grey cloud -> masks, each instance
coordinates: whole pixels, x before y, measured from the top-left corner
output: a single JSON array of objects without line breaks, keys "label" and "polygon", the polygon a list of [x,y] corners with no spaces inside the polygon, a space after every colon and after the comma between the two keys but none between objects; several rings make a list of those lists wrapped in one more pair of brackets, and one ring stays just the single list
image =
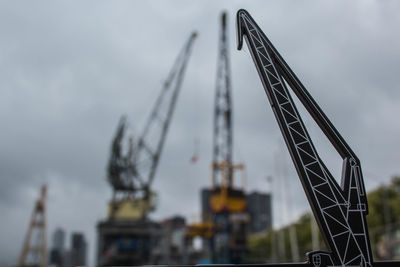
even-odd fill
[{"label": "grey cloud", "polygon": [[[350,2],[345,1],[302,3],[295,1],[273,2],[213,1],[146,1],[56,3],[48,1],[19,5],[9,2],[0,3],[0,121],[1,125],[0,154],[0,212],[6,217],[0,229],[1,260],[8,264],[15,263],[40,184],[47,182],[49,186],[49,234],[58,226],[86,232],[89,240],[91,265],[94,261],[96,222],[105,216],[106,204],[112,193],[105,180],[105,169],[111,140],[120,115],[128,114],[131,133],[139,134],[161,86],[181,46],[192,30],[199,30],[199,36],[194,47],[154,185],[160,196],[159,208],[152,217],[160,219],[178,212],[189,216],[200,212],[199,189],[209,185],[213,104],[217,49],[218,17],[223,8],[229,12],[234,114],[235,160],[247,163],[248,190],[269,189],[264,176],[273,175],[276,179],[275,190],[279,190],[280,175],[276,169],[276,153],[286,157],[288,182],[295,201],[293,218],[309,208],[247,49],[236,52],[234,21],[236,9],[247,8],[362,160],[368,189],[386,181],[399,170],[396,159],[400,157],[398,147],[399,126],[397,117],[400,98],[398,91],[399,38],[397,29],[399,4],[395,1],[365,2]],[[323,138],[315,135],[321,152],[336,174],[341,162]],[[194,151],[194,137],[200,140],[200,159],[194,166],[188,161]],[[282,199],[275,193],[275,210],[282,210]]]}]

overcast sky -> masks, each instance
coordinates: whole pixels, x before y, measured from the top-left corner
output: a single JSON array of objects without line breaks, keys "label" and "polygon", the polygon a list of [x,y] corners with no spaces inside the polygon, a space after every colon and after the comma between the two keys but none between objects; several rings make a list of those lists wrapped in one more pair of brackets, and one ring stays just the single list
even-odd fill
[{"label": "overcast sky", "polygon": [[[274,191],[274,210],[282,210],[282,177],[286,176],[292,212],[284,218],[275,212],[275,226],[287,223],[309,209],[305,197],[247,48],[242,51],[236,51],[235,14],[239,8],[246,8],[258,23],[361,160],[367,190],[389,181],[391,176],[400,173],[399,160],[400,68],[399,1],[393,1],[188,1],[48,1],[0,1],[0,212],[1,216],[0,239],[0,264],[15,264],[20,252],[32,210],[41,184],[47,183],[49,187],[48,214],[48,231],[49,239],[56,227],[63,227],[69,235],[74,231],[84,232],[88,240],[90,264],[95,264],[96,222],[105,218],[107,201],[111,198],[111,188],[107,185],[105,172],[111,141],[121,114],[128,114],[130,133],[139,134],[178,52],[192,31],[197,30],[199,34],[194,46],[154,184],[159,196],[159,206],[151,218],[158,219],[180,213],[192,221],[200,214],[199,191],[210,184],[213,103],[219,23],[221,10],[228,10],[234,113],[234,160],[247,164],[247,190]],[[341,160],[313,126],[309,117],[305,116],[322,157],[335,175],[340,175]],[[199,161],[193,165],[189,161],[194,151],[194,139],[199,139]],[[272,176],[274,183],[268,184],[266,176]]]}]

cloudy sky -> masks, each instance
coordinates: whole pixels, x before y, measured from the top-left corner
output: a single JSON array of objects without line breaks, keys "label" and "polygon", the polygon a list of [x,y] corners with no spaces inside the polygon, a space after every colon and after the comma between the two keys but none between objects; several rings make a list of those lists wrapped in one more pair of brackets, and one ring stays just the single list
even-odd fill
[{"label": "cloudy sky", "polygon": [[[41,184],[47,183],[49,187],[48,214],[49,237],[56,227],[63,227],[69,235],[72,231],[84,231],[89,243],[89,263],[94,264],[96,223],[106,216],[106,204],[112,194],[104,177],[112,137],[121,114],[128,114],[131,134],[139,134],[150,110],[175,57],[192,30],[199,31],[188,66],[183,85],[154,184],[159,196],[159,206],[151,218],[158,219],[180,213],[192,221],[200,216],[199,189],[209,185],[212,139],[212,120],[219,16],[222,10],[228,10],[234,110],[234,157],[236,162],[245,162],[247,169],[247,190],[274,191],[274,208],[281,211],[284,200],[280,194],[284,176],[289,187],[291,212],[284,216],[275,212],[275,226],[287,223],[309,208],[248,51],[237,51],[235,36],[235,11],[246,7],[359,157],[363,166],[365,182],[368,190],[388,181],[392,175],[399,174],[400,98],[399,81],[400,53],[399,18],[400,5],[398,1],[226,1],[70,1],[0,2],[0,212],[1,216],[0,239],[0,264],[15,264],[20,252],[33,206]],[[322,157],[335,175],[340,173],[341,161],[305,113],[304,119],[310,128]],[[194,151],[194,139],[199,139],[199,161],[193,165],[189,161]],[[272,176],[274,183],[268,183],[266,176]]]}]

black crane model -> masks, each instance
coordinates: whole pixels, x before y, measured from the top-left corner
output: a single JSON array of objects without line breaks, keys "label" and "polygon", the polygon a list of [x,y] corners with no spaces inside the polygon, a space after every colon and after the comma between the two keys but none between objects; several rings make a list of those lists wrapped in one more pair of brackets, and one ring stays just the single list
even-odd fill
[{"label": "black crane model", "polygon": [[[193,43],[197,35],[194,31],[184,46],[177,58],[168,76],[158,97],[148,120],[141,135],[135,143],[131,137],[129,141],[129,148],[126,154],[123,153],[122,144],[124,135],[126,128],[126,118],[122,117],[118,126],[116,134],[113,141],[110,159],[108,166],[108,180],[113,188],[113,199],[110,204],[109,211],[109,218],[117,217],[142,219],[147,217],[148,212],[154,209],[153,193],[150,188],[154,178],[173,113],[181,86]],[[121,211],[127,206],[131,207],[127,210]]]},{"label": "black crane model", "polygon": [[[360,161],[290,68],[247,11],[239,10],[237,14],[238,50],[242,48],[244,36],[263,85],[293,161],[324,240],[330,252],[314,251],[307,254],[308,262],[295,264],[301,266],[359,266],[363,267],[374,266],[400,266],[400,262],[374,262],[372,255],[366,219],[368,212],[368,206],[361,168]],[[343,160],[342,180],[340,186],[336,181],[318,154],[289,92],[288,88],[292,90],[330,141]]]}]

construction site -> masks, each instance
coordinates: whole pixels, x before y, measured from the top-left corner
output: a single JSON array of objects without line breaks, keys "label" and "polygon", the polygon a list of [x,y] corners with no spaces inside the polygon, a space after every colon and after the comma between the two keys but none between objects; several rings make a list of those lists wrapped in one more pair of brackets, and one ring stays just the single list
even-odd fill
[{"label": "construction site", "polygon": [[[199,262],[218,263],[243,263],[247,252],[247,235],[251,232],[267,231],[272,225],[271,198],[269,194],[256,192],[249,194],[245,191],[245,165],[241,163],[234,163],[232,158],[233,136],[232,124],[233,118],[231,84],[227,28],[227,14],[223,13],[221,17],[214,106],[213,143],[213,160],[211,164],[212,184],[207,188],[201,190],[201,221],[191,224],[186,223],[185,218],[178,216],[159,221],[153,221],[148,216],[156,207],[154,199],[157,193],[152,190],[152,181],[156,176],[156,172],[176,104],[190,57],[191,51],[198,33],[192,33],[178,56],[165,82],[153,108],[141,136],[135,141],[131,136],[127,150],[122,148],[126,125],[126,117],[121,117],[112,145],[112,149],[108,169],[108,178],[113,190],[113,196],[108,207],[108,217],[97,225],[98,238],[97,251],[98,266],[114,266],[164,264],[195,264]],[[201,238],[202,246],[200,250],[194,248],[193,241],[196,237]],[[239,186],[234,184],[234,180],[240,178],[243,184]],[[249,222],[255,222],[259,223],[255,227]],[[253,203],[252,210],[247,203]]]},{"label": "construction site", "polygon": [[[14,229],[24,235],[17,262],[5,266],[69,267],[84,266],[207,265],[282,266],[326,267],[331,266],[390,267],[400,265],[400,176],[393,175],[391,180],[368,185],[372,178],[364,178],[359,157],[352,149],[355,142],[342,124],[336,128],[329,118],[336,122],[335,113],[329,112],[319,95],[306,82],[308,73],[301,70],[302,65],[291,64],[289,49],[273,38],[276,48],[267,37],[270,25],[265,25],[259,16],[240,8],[236,13],[218,9],[217,16],[208,18],[208,22],[214,30],[215,51],[206,50],[215,61],[203,63],[215,72],[212,77],[206,77],[193,62],[204,56],[204,42],[196,48],[203,33],[199,30],[180,37],[180,46],[163,47],[162,32],[157,51],[152,47],[152,55],[145,54],[149,61],[162,62],[159,72],[151,73],[151,79],[161,81],[145,102],[141,95],[136,99],[118,98],[118,119],[113,118],[113,127],[101,128],[109,134],[101,140],[107,152],[100,156],[107,160],[96,179],[101,186],[90,183],[78,187],[79,181],[57,191],[54,180],[60,178],[51,172],[32,200],[34,194],[29,192],[31,213],[29,222],[23,221],[26,229]],[[193,85],[190,79],[213,86],[201,89],[210,93],[205,103],[198,95],[190,100],[189,108],[179,113],[179,102],[189,100],[183,96]],[[238,115],[235,103],[244,107],[249,117],[267,118],[267,130],[251,130],[248,122],[235,123],[245,115]],[[255,99],[240,105],[243,96],[235,91],[250,91],[259,86],[264,96],[248,93]],[[54,211],[65,209],[66,205],[57,198],[64,194],[76,205],[57,218]],[[190,155],[173,156],[173,143],[185,146]],[[85,157],[96,154],[98,150],[82,147],[80,153]],[[189,125],[173,122],[183,114],[191,118]],[[207,116],[208,125],[196,126],[198,118]],[[336,170],[330,153],[334,153],[341,167]],[[242,53],[248,55],[232,61],[231,53]],[[238,72],[244,73],[249,81],[237,81]],[[164,64],[166,56],[162,54],[175,54],[174,60]],[[75,224],[64,224],[66,217],[75,219]],[[252,147],[252,158],[241,152]],[[268,142],[260,144],[257,135],[262,135]],[[190,135],[194,142],[189,144],[184,135]],[[376,178],[367,167],[366,176]],[[115,97],[109,94],[101,105]],[[97,213],[86,221],[85,214]],[[235,69],[239,61],[244,67],[239,70]],[[141,69],[151,69],[150,65],[142,64]],[[119,47],[129,55],[129,48]],[[152,77],[160,72],[164,73],[162,77]],[[122,67],[115,72],[124,75]],[[326,152],[326,144],[330,146],[331,152]],[[255,156],[269,154],[265,159]],[[178,187],[180,191],[167,191]],[[184,164],[180,158],[188,158]],[[334,96],[332,102],[341,98]],[[278,143],[275,148],[267,146]],[[350,100],[340,104],[348,105]],[[96,197],[96,190],[102,199]],[[235,43],[233,32],[237,34]]]}]

